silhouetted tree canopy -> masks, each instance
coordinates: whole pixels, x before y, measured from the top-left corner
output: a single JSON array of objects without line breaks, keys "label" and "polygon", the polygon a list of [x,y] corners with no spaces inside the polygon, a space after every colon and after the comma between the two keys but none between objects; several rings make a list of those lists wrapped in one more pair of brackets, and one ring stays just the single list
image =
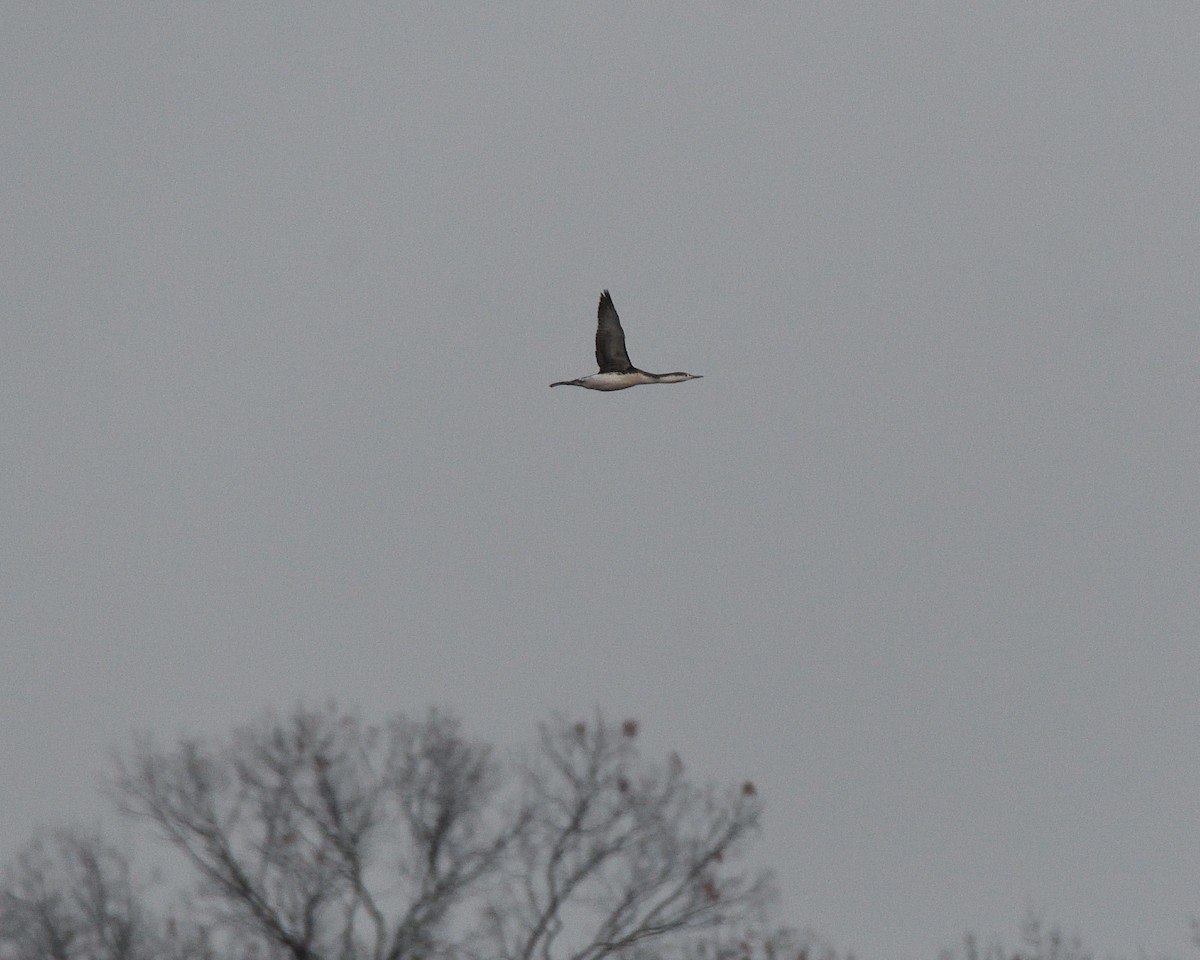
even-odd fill
[{"label": "silhouetted tree canopy", "polygon": [[[774,894],[770,875],[747,864],[747,846],[758,836],[763,801],[751,780],[722,786],[692,781],[676,753],[656,762],[640,755],[637,720],[553,720],[520,753],[504,752],[464,733],[458,719],[435,710],[418,720],[399,714],[376,726],[331,706],[263,717],[215,743],[185,738],[167,747],[144,737],[115,759],[110,791],[119,809],[175,855],[164,875],[186,878],[173,885],[134,870],[131,855],[93,831],[42,832],[6,865],[0,887],[0,960],[640,960],[854,960],[811,931],[770,927],[764,914]],[[967,934],[958,949],[944,949],[938,960],[1094,960],[1080,940],[1030,914],[1013,946]]]},{"label": "silhouetted tree canopy", "polygon": [[166,748],[146,737],[117,759],[111,788],[122,812],[145,825],[186,863],[193,881],[172,897],[135,879],[130,858],[95,834],[59,833],[38,838],[7,867],[0,903],[0,960],[460,960],[583,960],[692,957],[729,949],[760,916],[773,891],[769,875],[745,865],[746,844],[758,834],[762,803],[750,782],[721,787],[689,780],[676,756],[655,763],[639,755],[637,721],[547,722],[523,754],[505,754],[465,734],[456,718],[436,711],[419,720],[399,715],[377,726],[333,707],[297,709],[284,718],[269,715],[216,744],[187,738]]}]

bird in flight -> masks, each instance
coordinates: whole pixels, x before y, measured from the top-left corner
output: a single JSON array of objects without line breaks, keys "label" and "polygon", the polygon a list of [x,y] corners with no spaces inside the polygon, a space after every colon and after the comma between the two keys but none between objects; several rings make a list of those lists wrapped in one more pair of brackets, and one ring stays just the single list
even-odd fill
[{"label": "bird in flight", "polygon": [[645,372],[633,366],[626,350],[624,334],[609,291],[604,289],[599,301],[595,351],[599,372],[582,378],[551,383],[551,387],[561,385],[573,385],[593,390],[614,391],[642,384],[675,383],[698,378],[702,376],[681,372],[658,374]]}]

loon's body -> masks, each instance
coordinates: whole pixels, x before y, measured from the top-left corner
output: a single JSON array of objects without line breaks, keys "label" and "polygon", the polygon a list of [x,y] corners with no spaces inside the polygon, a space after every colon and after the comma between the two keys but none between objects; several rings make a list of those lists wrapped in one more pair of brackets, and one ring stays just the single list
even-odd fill
[{"label": "loon's body", "polygon": [[604,290],[599,301],[596,340],[596,356],[599,372],[582,378],[552,383],[551,387],[561,385],[573,385],[598,391],[616,391],[637,385],[660,383],[674,383],[702,377],[682,372],[660,374],[648,373],[633,366],[627,353],[622,327],[608,290]]}]

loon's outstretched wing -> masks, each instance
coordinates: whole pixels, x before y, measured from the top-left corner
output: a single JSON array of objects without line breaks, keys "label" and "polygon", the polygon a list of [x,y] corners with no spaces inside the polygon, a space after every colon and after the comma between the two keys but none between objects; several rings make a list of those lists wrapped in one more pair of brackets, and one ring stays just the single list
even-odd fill
[{"label": "loon's outstretched wing", "polygon": [[600,373],[626,373],[634,370],[626,350],[624,334],[609,291],[605,289],[600,298],[598,309],[598,323],[596,337],[596,359]]}]

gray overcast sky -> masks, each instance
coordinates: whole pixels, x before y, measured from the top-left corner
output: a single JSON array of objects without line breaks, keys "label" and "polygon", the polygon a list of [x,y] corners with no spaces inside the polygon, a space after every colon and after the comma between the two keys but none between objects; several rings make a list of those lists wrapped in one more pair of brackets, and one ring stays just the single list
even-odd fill
[{"label": "gray overcast sky", "polygon": [[[139,729],[223,733],[267,707],[333,696],[372,714],[444,703],[501,744],[516,744],[555,709],[638,716],[651,751],[679,750],[698,778],[755,779],[769,802],[765,858],[780,871],[784,916],[871,960],[928,959],[968,928],[1010,936],[1029,905],[1109,951],[1187,950],[1188,915],[1200,912],[1200,175],[1200,5],[1193,3],[577,3],[9,2],[0,7],[2,604],[0,852],[9,856],[38,825],[96,818],[106,750]],[[612,289],[635,364],[705,374],[700,382],[606,395],[546,385],[591,372],[594,309],[601,288]]]}]

